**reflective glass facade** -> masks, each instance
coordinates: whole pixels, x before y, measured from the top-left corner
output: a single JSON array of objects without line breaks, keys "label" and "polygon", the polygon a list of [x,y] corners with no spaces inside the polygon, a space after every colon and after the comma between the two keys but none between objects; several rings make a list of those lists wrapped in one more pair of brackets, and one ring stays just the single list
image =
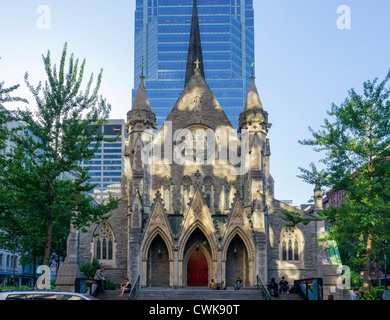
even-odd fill
[{"label": "reflective glass facade", "polygon": [[[160,128],[179,97],[184,88],[184,84],[193,4],[193,0],[137,0],[135,16],[135,63],[134,67],[135,87],[132,94],[134,99],[142,71],[142,58],[144,57],[144,66],[145,84],[152,109],[156,114],[158,127]],[[254,21],[253,0],[197,0],[205,76],[208,84],[235,128],[237,128],[239,115],[243,109],[250,84],[251,66],[254,56]]]},{"label": "reflective glass facade", "polygon": [[[128,136],[124,120],[120,119],[121,120],[110,119],[106,125],[98,129],[97,133],[104,133],[105,138],[114,139],[118,133],[124,133],[118,138],[116,142],[102,142],[100,148],[95,152],[95,156],[91,160],[82,162],[81,166],[90,168],[88,173],[89,177],[89,182],[92,184],[96,184],[96,186],[93,190],[89,192],[97,202],[102,202],[108,199],[109,195],[117,196],[121,196],[121,179],[124,173],[125,164],[124,159],[125,140]],[[93,148],[95,144],[93,144],[88,147]]]}]

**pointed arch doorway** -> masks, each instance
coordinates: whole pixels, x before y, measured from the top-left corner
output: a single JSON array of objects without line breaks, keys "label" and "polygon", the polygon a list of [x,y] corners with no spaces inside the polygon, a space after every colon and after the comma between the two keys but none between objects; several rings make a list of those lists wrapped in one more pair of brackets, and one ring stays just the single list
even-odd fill
[{"label": "pointed arch doorway", "polygon": [[198,245],[197,245],[193,251],[188,261],[187,266],[187,287],[207,287],[209,282],[209,278],[208,269],[209,271],[207,260],[205,255]]},{"label": "pointed arch doorway", "polygon": [[169,287],[170,272],[169,261],[169,253],[166,245],[162,237],[158,234],[153,241],[149,249],[147,271],[147,285],[151,287]]},{"label": "pointed arch doorway", "polygon": [[245,286],[249,286],[249,269],[248,254],[247,249],[242,239],[239,235],[235,235],[230,244],[227,251],[226,260],[226,280],[227,286],[233,286],[237,278],[240,277],[243,281]]},{"label": "pointed arch doorway", "polygon": [[210,278],[213,273],[213,263],[211,247],[208,240],[203,232],[198,228],[196,228],[186,242],[183,250],[184,252],[183,259],[181,265],[182,283],[180,285],[190,287],[208,287],[210,282]]}]

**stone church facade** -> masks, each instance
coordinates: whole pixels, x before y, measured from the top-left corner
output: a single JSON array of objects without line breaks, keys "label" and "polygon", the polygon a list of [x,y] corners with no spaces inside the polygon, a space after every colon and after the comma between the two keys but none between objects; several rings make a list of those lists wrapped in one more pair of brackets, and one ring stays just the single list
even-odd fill
[{"label": "stone church facade", "polygon": [[[336,274],[329,260],[323,244],[315,240],[324,234],[324,225],[318,222],[291,228],[286,226],[281,210],[285,209],[306,214],[274,198],[274,182],[270,170],[271,148],[267,136],[271,126],[257,90],[253,76],[246,103],[240,116],[238,133],[236,132],[203,77],[202,64],[198,56],[193,58],[192,75],[162,128],[156,133],[156,118],[150,105],[142,76],[132,109],[127,113],[127,124],[128,136],[125,153],[126,171],[121,183],[122,193],[118,208],[111,212],[110,218],[100,225],[93,225],[84,233],[73,230],[68,239],[68,253],[65,263],[69,265],[89,263],[95,256],[105,268],[104,276],[119,285],[128,276],[133,283],[139,276],[141,287],[207,287],[212,279],[231,287],[237,277],[241,277],[246,287],[254,287],[260,278],[264,284],[272,277],[279,279],[284,275],[291,284],[297,279],[324,277]],[[192,25],[189,55],[194,52],[194,42],[200,44]],[[317,201],[316,210],[321,210],[321,202]]]}]

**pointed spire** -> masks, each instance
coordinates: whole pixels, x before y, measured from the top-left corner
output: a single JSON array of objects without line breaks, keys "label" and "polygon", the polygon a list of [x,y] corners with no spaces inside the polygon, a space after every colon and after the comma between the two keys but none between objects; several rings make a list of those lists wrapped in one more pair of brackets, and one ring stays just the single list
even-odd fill
[{"label": "pointed spire", "polygon": [[132,110],[151,110],[150,103],[147,95],[145,86],[144,82],[144,78],[143,73],[140,77],[141,80],[133,103]]},{"label": "pointed spire", "polygon": [[205,78],[204,72],[203,59],[201,44],[199,23],[197,7],[197,1],[193,0],[193,8],[191,28],[189,44],[187,63],[185,78],[185,88],[189,81],[194,74],[195,71],[200,71],[201,75]]},{"label": "pointed spire", "polygon": [[263,106],[259,95],[257,89],[255,82],[255,76],[253,75],[252,74],[251,79],[252,79],[249,90],[245,107],[245,111],[246,110],[254,108],[259,108],[263,109]]}]

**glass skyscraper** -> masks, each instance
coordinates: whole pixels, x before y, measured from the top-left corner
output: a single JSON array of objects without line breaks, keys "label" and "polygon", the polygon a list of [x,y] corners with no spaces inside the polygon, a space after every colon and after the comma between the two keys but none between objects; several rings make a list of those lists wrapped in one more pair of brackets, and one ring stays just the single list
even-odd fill
[{"label": "glass skyscraper", "polygon": [[[125,165],[124,159],[125,141],[127,137],[127,130],[123,119],[110,119],[106,125],[99,128],[95,134],[99,134],[103,133],[105,138],[113,139],[120,133],[121,133],[120,137],[114,142],[102,142],[100,148],[95,152],[95,156],[90,161],[83,161],[80,165],[83,167],[89,167],[90,169],[88,173],[89,177],[89,182],[92,184],[96,184],[96,186],[93,190],[89,192],[96,202],[101,203],[108,199],[109,195],[121,197],[121,180],[124,173]],[[91,144],[90,148],[96,147],[95,144]]]},{"label": "glass skyscraper", "polygon": [[[193,0],[137,0],[135,15],[135,56],[134,75],[135,89],[139,84],[139,76],[143,73],[145,77],[145,83],[152,110],[157,114],[157,126],[160,128],[184,89],[185,78],[193,5]],[[239,115],[243,109],[250,84],[252,72],[252,64],[254,60],[254,21],[253,0],[198,0],[197,4],[202,48],[205,78],[207,83],[229,118],[233,126],[237,128]],[[133,100],[137,92],[134,88],[133,93]]]}]

